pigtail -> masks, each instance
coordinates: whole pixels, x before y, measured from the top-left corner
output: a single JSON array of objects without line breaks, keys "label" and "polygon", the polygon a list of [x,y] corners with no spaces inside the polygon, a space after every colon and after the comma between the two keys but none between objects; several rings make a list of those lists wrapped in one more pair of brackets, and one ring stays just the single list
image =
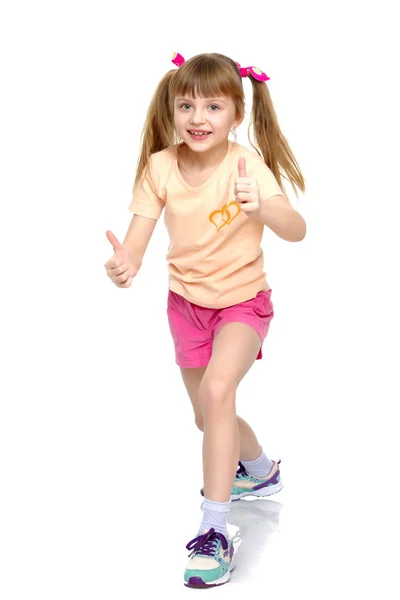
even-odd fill
[{"label": "pigtail", "polygon": [[175,133],[173,120],[173,116],[169,90],[171,78],[176,73],[174,69],[166,73],[159,83],[156,89],[147,112],[145,123],[141,135],[141,147],[137,165],[136,175],[133,190],[134,191],[140,180],[151,155],[168,147],[175,143]]},{"label": "pigtail", "polygon": [[[256,152],[262,157],[264,161],[273,173],[278,183],[285,192],[285,188],[282,181],[282,177],[289,181],[293,188],[298,199],[298,195],[295,185],[301,192],[305,193],[305,182],[299,166],[279,125],[277,115],[275,111],[268,87],[267,82],[261,82],[249,77],[251,81],[253,90],[253,99],[251,119],[249,130],[249,139],[250,143]],[[250,137],[250,127],[253,126],[255,142],[258,148],[252,144]],[[282,170],[287,176],[283,175]]]}]

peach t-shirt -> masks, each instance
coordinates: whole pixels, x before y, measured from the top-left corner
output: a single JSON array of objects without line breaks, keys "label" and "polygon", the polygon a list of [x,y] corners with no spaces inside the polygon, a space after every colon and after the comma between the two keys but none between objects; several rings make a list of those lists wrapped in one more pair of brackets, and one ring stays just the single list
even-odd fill
[{"label": "peach t-shirt", "polygon": [[264,225],[245,214],[235,202],[234,185],[238,176],[238,159],[245,156],[247,176],[257,179],[262,201],[276,194],[285,195],[272,172],[257,153],[228,139],[228,152],[220,164],[204,184],[195,188],[189,186],[184,180],[178,167],[177,156],[178,144],[151,155],[149,162],[150,177],[144,173],[129,205],[130,212],[157,220],[165,207],[164,220],[170,240],[167,256],[170,289],[195,304],[211,308],[223,308],[254,298],[260,291],[269,289],[263,266],[263,251],[260,247]]}]

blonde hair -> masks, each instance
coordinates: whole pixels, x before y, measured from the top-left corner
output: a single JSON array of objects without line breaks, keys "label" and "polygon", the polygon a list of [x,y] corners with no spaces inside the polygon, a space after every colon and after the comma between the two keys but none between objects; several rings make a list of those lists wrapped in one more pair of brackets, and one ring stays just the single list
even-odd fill
[{"label": "blonde hair", "polygon": [[[236,120],[244,117],[245,101],[242,77],[235,62],[227,56],[217,53],[205,53],[194,56],[177,68],[167,72],[158,84],[150,104],[141,136],[141,146],[134,186],[136,188],[146,168],[151,155],[177,143],[174,121],[174,97],[188,94],[193,97],[198,96],[204,98],[219,96],[228,96],[232,98],[236,111]],[[295,158],[280,128],[267,83],[256,80],[250,75],[253,93],[252,111],[248,133],[249,143],[272,171],[280,186],[284,189],[282,176],[290,182],[298,198],[296,187],[305,193],[305,181]],[[250,130],[253,125],[255,146],[250,137]]]}]

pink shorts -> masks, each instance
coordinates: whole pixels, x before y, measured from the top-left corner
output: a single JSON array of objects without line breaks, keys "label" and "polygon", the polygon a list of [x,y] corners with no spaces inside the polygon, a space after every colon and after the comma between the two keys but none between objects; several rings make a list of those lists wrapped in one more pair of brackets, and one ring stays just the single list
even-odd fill
[{"label": "pink shorts", "polygon": [[175,347],[176,364],[184,368],[196,368],[208,365],[212,352],[212,346],[214,337],[225,324],[231,322],[241,322],[249,325],[259,334],[261,342],[260,350],[256,360],[262,359],[262,345],[268,332],[269,326],[274,314],[271,298],[272,289],[258,293],[256,297],[247,301],[228,307],[220,309],[207,308],[193,304],[180,295],[170,290],[168,294],[168,306],[167,311],[169,324]]}]

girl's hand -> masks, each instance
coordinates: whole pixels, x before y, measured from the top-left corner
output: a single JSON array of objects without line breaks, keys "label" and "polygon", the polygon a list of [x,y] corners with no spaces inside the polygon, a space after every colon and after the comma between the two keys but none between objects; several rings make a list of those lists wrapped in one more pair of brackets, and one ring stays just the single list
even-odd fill
[{"label": "girl's hand", "polygon": [[255,178],[247,177],[246,170],[246,158],[241,157],[238,164],[239,176],[235,181],[234,193],[236,198],[236,202],[240,205],[241,209],[249,216],[254,216],[260,211],[260,197],[258,184]]},{"label": "girl's hand", "polygon": [[124,288],[130,287],[134,276],[136,275],[140,268],[141,264],[134,260],[134,258],[130,251],[122,245],[111,231],[107,231],[106,236],[112,245],[114,250],[114,255],[104,264],[107,274],[117,287]]}]

